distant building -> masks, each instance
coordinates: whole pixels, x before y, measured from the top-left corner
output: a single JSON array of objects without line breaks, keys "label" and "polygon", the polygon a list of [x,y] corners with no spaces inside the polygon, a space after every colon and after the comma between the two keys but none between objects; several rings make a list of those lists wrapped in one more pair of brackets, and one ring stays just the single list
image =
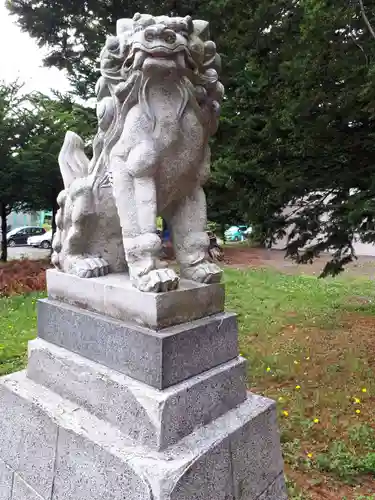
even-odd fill
[{"label": "distant building", "polygon": [[13,229],[23,226],[39,226],[41,227],[46,224],[51,225],[52,221],[52,211],[40,211],[38,212],[31,212],[27,213],[21,212],[11,212],[7,219],[8,228]]},{"label": "distant building", "polygon": [[[356,255],[361,256],[370,256],[375,257],[375,245],[372,243],[362,243],[358,235],[354,235],[353,246]],[[306,198],[302,198],[293,204],[289,204],[284,208],[283,213],[284,216],[294,215],[305,206],[309,203]],[[288,238],[293,228],[292,224],[285,229],[286,234],[284,237],[277,239],[272,248],[279,250],[285,250],[288,243]],[[323,235],[324,234],[318,234],[314,240],[310,241],[307,247],[316,244]],[[329,213],[327,212],[322,215],[320,219],[323,222],[329,220]],[[325,205],[331,200],[333,195],[326,196]],[[317,192],[319,195],[324,193]],[[330,251],[328,252],[334,252],[334,249]]]}]

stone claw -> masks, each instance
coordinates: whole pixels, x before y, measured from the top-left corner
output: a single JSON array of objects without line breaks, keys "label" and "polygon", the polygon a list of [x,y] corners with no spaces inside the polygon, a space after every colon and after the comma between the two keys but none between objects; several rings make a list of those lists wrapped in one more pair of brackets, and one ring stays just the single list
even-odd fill
[{"label": "stone claw", "polygon": [[133,281],[133,285],[141,291],[146,292],[151,292],[158,293],[165,292],[177,289],[179,282],[179,278],[173,270],[169,269],[154,269],[149,272],[145,275],[140,277]]},{"label": "stone claw", "polygon": [[71,268],[70,273],[82,278],[89,278],[103,276],[107,275],[109,272],[109,266],[106,260],[98,257],[85,257],[77,260]]},{"label": "stone claw", "polygon": [[181,275],[183,278],[206,284],[215,283],[219,283],[221,279],[222,274],[222,270],[216,264],[209,262],[205,261],[190,267],[187,267],[181,270]]}]

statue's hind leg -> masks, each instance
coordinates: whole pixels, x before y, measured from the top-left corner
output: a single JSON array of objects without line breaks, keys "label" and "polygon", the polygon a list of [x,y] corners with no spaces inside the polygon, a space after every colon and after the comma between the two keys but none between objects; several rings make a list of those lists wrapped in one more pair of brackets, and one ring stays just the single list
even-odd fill
[{"label": "statue's hind leg", "polygon": [[206,232],[206,198],[202,186],[197,186],[190,195],[186,197],[173,207],[167,219],[171,226],[173,241],[176,257],[181,269],[181,277],[204,283],[220,282],[222,271],[216,264],[209,261],[208,256],[209,238]]},{"label": "statue's hind leg", "polygon": [[56,217],[57,231],[54,238],[52,262],[57,267],[67,273],[76,275],[83,278],[88,278],[105,275],[109,272],[117,272],[125,269],[125,261],[117,213],[114,204],[111,193],[107,190],[100,193],[93,191],[91,183],[88,178],[75,181],[67,191],[62,192],[59,196],[60,209]]},{"label": "statue's hind leg", "polygon": [[155,182],[152,176],[155,160],[152,154],[152,147],[144,144],[136,147],[132,150],[126,160],[121,156],[112,155],[111,166],[113,178],[113,192],[121,224],[124,248],[130,276],[134,286],[143,291],[160,292],[171,290],[176,288],[178,284],[178,278],[173,270],[158,267],[161,248],[161,241],[156,232],[156,214],[157,210]]}]

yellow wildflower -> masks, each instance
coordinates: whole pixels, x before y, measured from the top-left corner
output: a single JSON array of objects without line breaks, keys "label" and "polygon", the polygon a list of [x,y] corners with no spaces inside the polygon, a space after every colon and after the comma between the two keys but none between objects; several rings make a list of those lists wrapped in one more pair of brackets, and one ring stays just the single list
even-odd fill
[{"label": "yellow wildflower", "polygon": [[295,388],[296,390],[300,390],[301,388],[300,384],[299,386],[298,384]]},{"label": "yellow wildflower", "polygon": [[308,453],[307,456],[307,457],[311,459],[313,456],[313,454],[312,453]]},{"label": "yellow wildflower", "polygon": [[362,388],[362,392],[365,393],[367,392],[367,389],[366,388]]},{"label": "yellow wildflower", "polygon": [[271,370],[270,366],[269,368],[268,366],[266,369],[267,372],[270,372]]},{"label": "yellow wildflower", "polygon": [[287,411],[283,411],[283,415],[286,417],[290,416],[289,415],[289,412]]},{"label": "yellow wildflower", "polygon": [[360,402],[360,399],[355,397],[354,399],[354,403],[356,404],[360,404],[361,400]]},{"label": "yellow wildflower", "polygon": [[318,422],[319,424],[319,419],[317,418],[316,418],[312,421],[317,424]]},{"label": "yellow wildflower", "polygon": [[357,409],[356,412],[356,414],[360,414],[361,412],[361,410]]},{"label": "yellow wildflower", "polygon": [[294,360],[294,364],[297,365],[300,363],[296,360]]}]

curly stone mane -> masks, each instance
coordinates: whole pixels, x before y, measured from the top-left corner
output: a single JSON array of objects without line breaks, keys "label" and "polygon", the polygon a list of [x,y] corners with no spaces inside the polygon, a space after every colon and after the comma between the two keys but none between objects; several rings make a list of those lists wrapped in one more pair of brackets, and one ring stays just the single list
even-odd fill
[{"label": "curly stone mane", "polygon": [[139,103],[155,128],[157,121],[149,100],[149,90],[153,84],[152,79],[143,73],[142,66],[148,55],[147,50],[137,47],[137,34],[153,26],[162,25],[187,40],[178,56],[178,64],[185,68],[175,83],[181,98],[176,104],[177,112],[177,119],[181,118],[188,102],[192,104],[201,122],[210,122],[208,116],[213,112],[218,115],[224,88],[218,80],[218,73],[221,63],[214,42],[209,40],[208,22],[202,21],[193,21],[190,16],[183,18],[155,17],[148,15],[137,14],[131,19],[122,19],[117,22],[117,35],[108,37],[100,57],[100,65],[101,75],[96,86],[97,102],[97,112],[99,127],[93,143],[93,156],[89,166],[89,174],[96,178],[101,186],[108,184],[110,174],[106,169],[111,151],[122,132],[127,114],[135,104]]}]

